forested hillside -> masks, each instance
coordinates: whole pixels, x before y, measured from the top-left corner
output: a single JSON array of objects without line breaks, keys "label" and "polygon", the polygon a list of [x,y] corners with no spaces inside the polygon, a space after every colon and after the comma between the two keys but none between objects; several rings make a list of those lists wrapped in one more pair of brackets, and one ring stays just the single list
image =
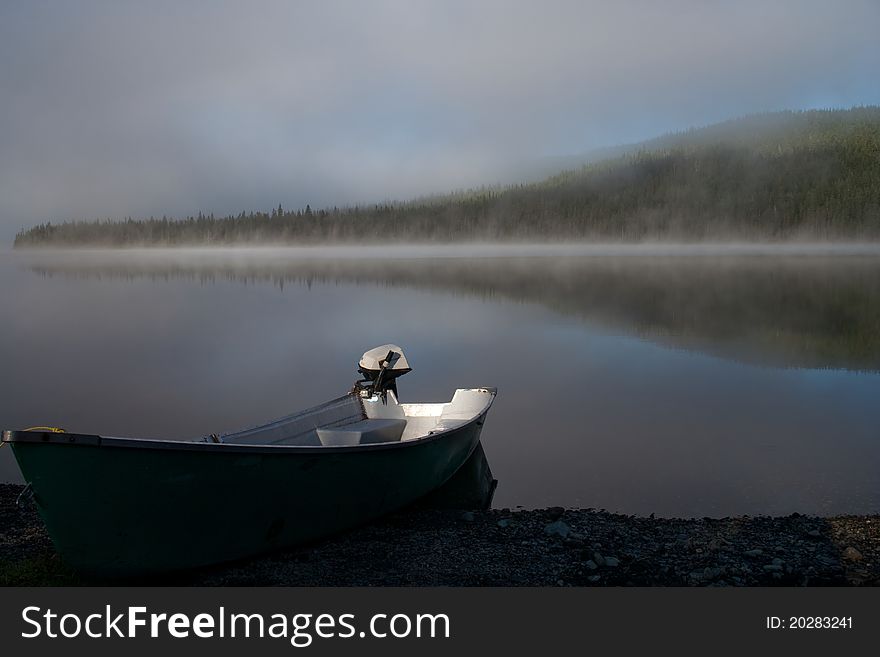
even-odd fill
[{"label": "forested hillside", "polygon": [[225,217],[200,214],[194,217],[48,222],[17,234],[14,246],[159,246],[251,243],[300,244],[339,242],[535,240],[591,239],[595,240],[814,239],[880,239],[880,106],[842,110],[787,112],[752,116],[664,137],[624,148],[621,155],[560,174],[538,183],[481,189],[402,202],[339,208],[286,210],[280,206],[270,212],[247,212]]}]

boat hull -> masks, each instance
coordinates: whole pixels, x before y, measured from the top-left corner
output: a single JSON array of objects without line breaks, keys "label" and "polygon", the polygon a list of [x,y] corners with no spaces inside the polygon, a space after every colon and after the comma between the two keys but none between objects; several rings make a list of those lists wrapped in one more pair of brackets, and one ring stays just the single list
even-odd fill
[{"label": "boat hull", "polygon": [[206,566],[312,541],[348,529],[410,504],[445,483],[465,463],[477,445],[486,411],[467,424],[423,439],[402,443],[344,448],[313,448],[143,441],[91,437],[47,436],[42,440],[9,439],[53,542],[66,563],[79,571],[103,577],[127,577]]}]

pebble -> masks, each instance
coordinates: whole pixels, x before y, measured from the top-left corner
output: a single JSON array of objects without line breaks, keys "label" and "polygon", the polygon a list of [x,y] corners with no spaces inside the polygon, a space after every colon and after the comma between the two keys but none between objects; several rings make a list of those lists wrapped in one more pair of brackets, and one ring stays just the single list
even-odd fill
[{"label": "pebble", "polygon": [[465,511],[460,516],[463,521],[468,522],[474,522],[475,518],[475,514],[473,512],[469,511]]},{"label": "pebble", "polygon": [[842,553],[843,558],[852,561],[861,561],[863,557],[862,553],[857,549],[849,545]]},{"label": "pebble", "polygon": [[589,570],[596,570],[598,567],[596,563],[591,559],[585,562],[584,566]]},{"label": "pebble", "polygon": [[617,558],[613,557],[605,557],[605,565],[608,567],[618,567],[620,562]]},{"label": "pebble", "polygon": [[502,519],[497,522],[497,526],[501,528],[507,528],[510,524],[510,520],[505,518],[506,519]]},{"label": "pebble", "polygon": [[763,554],[763,551],[760,549],[752,549],[742,553],[746,556],[751,557],[755,557],[759,556]]},{"label": "pebble", "polygon": [[593,556],[593,560],[597,565],[601,567],[606,565],[606,561],[602,554],[598,552],[594,552]]},{"label": "pebble", "polygon": [[556,535],[565,538],[571,533],[571,528],[566,523],[561,520],[556,521],[548,524],[544,527],[544,533],[551,536]]},{"label": "pebble", "polygon": [[700,583],[709,582],[716,579],[724,573],[724,569],[720,567],[710,567],[706,566],[702,571],[698,570],[692,571],[688,577],[696,583]]}]

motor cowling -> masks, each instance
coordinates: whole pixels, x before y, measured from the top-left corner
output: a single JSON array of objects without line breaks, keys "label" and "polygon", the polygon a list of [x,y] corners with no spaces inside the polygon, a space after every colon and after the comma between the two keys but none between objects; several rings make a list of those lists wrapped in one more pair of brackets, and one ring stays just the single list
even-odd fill
[{"label": "motor cowling", "polygon": [[384,396],[386,392],[390,390],[397,396],[396,379],[412,370],[401,347],[393,344],[387,344],[371,349],[364,353],[359,362],[358,370],[365,378],[357,383],[362,394],[378,394]]}]

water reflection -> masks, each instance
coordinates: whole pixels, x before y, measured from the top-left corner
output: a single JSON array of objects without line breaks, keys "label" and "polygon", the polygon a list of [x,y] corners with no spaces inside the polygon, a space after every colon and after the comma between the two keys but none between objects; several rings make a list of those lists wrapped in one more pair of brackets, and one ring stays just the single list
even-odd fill
[{"label": "water reflection", "polygon": [[453,477],[442,486],[418,502],[417,506],[421,508],[442,509],[490,509],[498,482],[493,475],[481,442],[477,446],[472,454]]},{"label": "water reflection", "polygon": [[[109,435],[176,438],[233,431],[336,397],[354,381],[356,360],[365,349],[388,341],[404,345],[415,369],[400,386],[403,401],[447,401],[455,387],[496,385],[500,392],[483,432],[483,443],[500,482],[493,503],[501,507],[584,506],[633,513],[688,516],[778,513],[865,513],[880,509],[880,258],[807,256],[585,257],[437,257],[307,258],[282,250],[256,253],[178,252],[41,253],[0,256],[0,363],[0,426],[12,428],[44,424]],[[9,450],[1,450],[0,479],[17,478]]]},{"label": "water reflection", "polygon": [[178,279],[207,285],[223,281],[258,284],[314,286],[348,284],[415,288],[541,304],[558,312],[579,316],[593,323],[666,344],[764,364],[880,370],[880,258],[869,256],[831,257],[818,255],[677,257],[586,257],[402,258],[292,258],[282,250],[238,258],[198,251],[185,258],[166,252],[131,255],[112,253],[86,260],[68,254],[42,257],[28,267],[43,277],[63,276],[71,279],[168,281]]}]

